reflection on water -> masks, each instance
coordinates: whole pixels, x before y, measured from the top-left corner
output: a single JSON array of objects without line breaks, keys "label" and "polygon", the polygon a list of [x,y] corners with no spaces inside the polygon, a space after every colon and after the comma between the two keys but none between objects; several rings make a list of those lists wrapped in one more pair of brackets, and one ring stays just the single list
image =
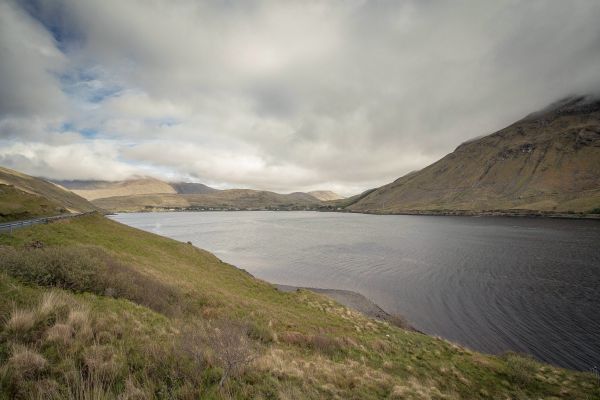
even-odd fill
[{"label": "reflection on water", "polygon": [[481,351],[496,353],[510,350],[530,353],[542,360],[567,367],[587,370],[600,363],[600,223],[591,221],[536,219],[408,216],[382,216],[354,214],[303,212],[206,212],[202,213],[146,213],[117,215],[112,218],[126,224],[184,241],[213,252],[222,259],[268,281],[290,285],[355,290],[370,298],[389,312],[405,315],[419,330],[447,338]]}]

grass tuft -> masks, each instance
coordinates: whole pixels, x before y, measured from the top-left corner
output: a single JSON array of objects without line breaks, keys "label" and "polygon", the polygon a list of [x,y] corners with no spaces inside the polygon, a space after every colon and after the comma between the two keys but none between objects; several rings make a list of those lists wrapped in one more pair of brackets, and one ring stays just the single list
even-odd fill
[{"label": "grass tuft", "polygon": [[13,350],[7,365],[13,374],[17,376],[20,381],[31,377],[42,372],[47,367],[48,363],[46,359],[40,354],[34,350],[23,346],[14,346]]},{"label": "grass tuft", "polygon": [[27,310],[15,309],[11,314],[8,320],[5,325],[5,329],[8,334],[16,337],[24,335],[30,331],[35,325],[37,320],[36,313],[33,311]]},{"label": "grass tuft", "polygon": [[532,383],[535,379],[535,375],[539,369],[539,365],[532,357],[510,352],[503,356],[506,362],[505,368],[505,372],[510,382],[520,387],[525,387]]},{"label": "grass tuft", "polygon": [[53,326],[47,330],[46,335],[46,341],[52,342],[64,345],[68,345],[72,342],[74,335],[74,330],[70,325],[62,323],[58,323]]}]

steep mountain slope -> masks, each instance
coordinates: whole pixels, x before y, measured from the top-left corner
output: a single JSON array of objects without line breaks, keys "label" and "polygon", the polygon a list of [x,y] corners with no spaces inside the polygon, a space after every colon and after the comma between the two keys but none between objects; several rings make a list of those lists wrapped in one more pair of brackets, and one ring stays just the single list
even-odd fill
[{"label": "steep mountain slope", "polygon": [[588,212],[600,207],[600,100],[586,96],[565,99],[527,117],[493,134],[461,144],[455,151],[420,171],[412,173],[378,189],[347,207],[353,211],[394,212],[428,212],[461,211],[472,212],[496,210],[507,211],[514,209],[556,212]]},{"label": "steep mountain slope", "polygon": [[175,190],[179,194],[200,194],[213,193],[219,190],[200,183],[180,182],[169,183]]},{"label": "steep mountain slope", "polygon": [[52,183],[39,178],[35,178],[7,168],[0,167],[0,220],[6,221],[24,219],[42,216],[48,216],[71,212],[96,211],[100,209],[79,196]]},{"label": "steep mountain slope", "polygon": [[311,191],[307,193],[312,196],[321,201],[328,201],[339,200],[344,199],[344,197],[334,192],[330,191],[320,190],[322,191]]}]

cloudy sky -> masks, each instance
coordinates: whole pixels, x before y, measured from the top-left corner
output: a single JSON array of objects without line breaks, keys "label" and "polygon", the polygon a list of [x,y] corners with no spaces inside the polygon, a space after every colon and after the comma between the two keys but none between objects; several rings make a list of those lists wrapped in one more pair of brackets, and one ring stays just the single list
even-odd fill
[{"label": "cloudy sky", "polygon": [[424,167],[454,149],[462,141],[494,131],[565,95],[598,91],[600,81],[600,0],[491,1],[354,1],[44,0],[34,1],[0,0],[0,164],[37,176],[62,179],[92,179],[117,180],[140,175],[201,182],[220,187],[249,187],[287,192],[299,190],[332,189],[347,195],[386,183],[410,171]]}]

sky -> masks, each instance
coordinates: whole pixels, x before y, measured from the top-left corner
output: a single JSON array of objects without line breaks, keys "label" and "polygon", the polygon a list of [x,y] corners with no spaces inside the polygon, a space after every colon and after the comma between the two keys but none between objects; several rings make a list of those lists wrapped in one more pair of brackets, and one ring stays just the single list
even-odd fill
[{"label": "sky", "polygon": [[52,179],[118,180],[148,175],[167,180],[201,182],[219,188],[251,188],[287,192],[326,189],[349,195],[386,183],[438,160],[466,140],[493,132],[565,96],[600,92],[600,0],[396,1],[338,1],[58,0],[0,0],[0,165]]}]

